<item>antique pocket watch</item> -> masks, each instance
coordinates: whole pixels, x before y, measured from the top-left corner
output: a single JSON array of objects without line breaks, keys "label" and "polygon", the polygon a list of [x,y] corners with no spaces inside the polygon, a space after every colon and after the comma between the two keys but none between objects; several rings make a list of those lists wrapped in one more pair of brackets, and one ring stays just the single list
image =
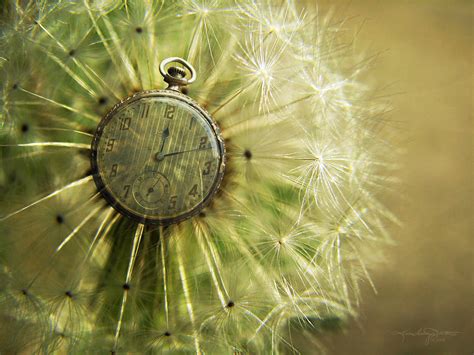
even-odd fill
[{"label": "antique pocket watch", "polygon": [[[153,90],[141,91],[119,102],[103,117],[96,130],[92,144],[91,159],[93,177],[98,189],[109,204],[121,213],[141,223],[167,225],[182,221],[195,215],[208,204],[218,189],[224,174],[225,162],[225,147],[218,127],[208,113],[189,97],[181,92],[182,88],[196,80],[196,73],[191,64],[181,58],[174,57],[163,60],[160,65],[160,72],[169,86],[163,90]],[[172,63],[182,64],[186,69],[176,66],[168,66]]]}]

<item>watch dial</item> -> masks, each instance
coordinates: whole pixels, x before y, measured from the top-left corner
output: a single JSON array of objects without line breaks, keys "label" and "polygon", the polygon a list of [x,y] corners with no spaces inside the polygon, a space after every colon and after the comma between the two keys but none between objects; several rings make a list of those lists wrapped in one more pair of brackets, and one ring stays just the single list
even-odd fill
[{"label": "watch dial", "polygon": [[174,223],[189,217],[197,213],[217,189],[222,177],[224,148],[215,126],[205,112],[185,96],[167,91],[158,91],[138,94],[116,106],[100,123],[95,136],[92,149],[92,163],[96,184],[108,201],[120,212],[144,223]]}]

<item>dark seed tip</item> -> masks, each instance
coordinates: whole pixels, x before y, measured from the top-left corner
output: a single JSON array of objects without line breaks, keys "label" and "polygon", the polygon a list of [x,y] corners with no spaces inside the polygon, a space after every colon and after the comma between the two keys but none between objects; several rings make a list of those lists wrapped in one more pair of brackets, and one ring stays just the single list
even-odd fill
[{"label": "dark seed tip", "polygon": [[250,150],[246,149],[244,152],[244,157],[248,160],[250,160],[252,158],[252,154]]}]

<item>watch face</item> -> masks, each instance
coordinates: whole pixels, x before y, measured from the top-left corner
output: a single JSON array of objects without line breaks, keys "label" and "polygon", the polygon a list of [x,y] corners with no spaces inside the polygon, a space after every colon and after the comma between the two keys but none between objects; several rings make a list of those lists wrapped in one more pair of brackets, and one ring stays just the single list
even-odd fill
[{"label": "watch face", "polygon": [[187,96],[170,90],[140,92],[116,105],[101,121],[94,136],[91,160],[94,180],[99,190],[110,204],[121,213],[142,223],[170,224],[179,222],[196,214],[208,203],[218,188],[223,176],[225,149],[217,127],[208,114]]}]

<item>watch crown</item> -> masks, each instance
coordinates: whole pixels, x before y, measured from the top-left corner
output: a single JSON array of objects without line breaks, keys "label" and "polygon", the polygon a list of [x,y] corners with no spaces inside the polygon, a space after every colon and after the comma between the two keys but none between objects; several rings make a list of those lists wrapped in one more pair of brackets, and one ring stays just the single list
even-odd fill
[{"label": "watch crown", "polygon": [[183,68],[177,67],[171,66],[173,67],[168,68],[167,73],[174,78],[178,78],[180,79],[185,77],[186,76],[186,72]]},{"label": "watch crown", "polygon": [[[196,77],[196,72],[192,65],[183,59],[178,57],[172,57],[166,59],[161,62],[159,67],[161,75],[164,77],[164,81],[168,83],[169,85],[167,89],[171,90],[180,91],[182,87],[183,87],[195,81]],[[166,66],[171,63],[178,63],[184,66],[185,68],[180,67],[172,66],[167,69],[166,70]],[[190,74],[190,78],[186,78],[188,70]]]}]

